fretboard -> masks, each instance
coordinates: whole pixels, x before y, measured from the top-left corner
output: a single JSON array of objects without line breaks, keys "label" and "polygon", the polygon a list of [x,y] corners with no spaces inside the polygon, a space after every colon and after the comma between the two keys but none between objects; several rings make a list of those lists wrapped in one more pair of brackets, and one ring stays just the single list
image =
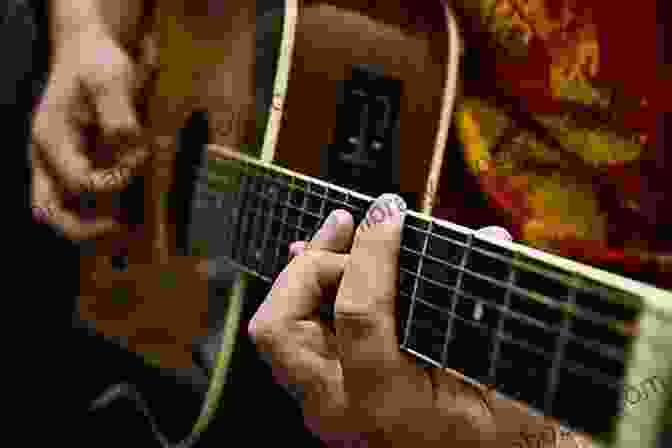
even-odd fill
[{"label": "fretboard", "polygon": [[[410,211],[405,220],[399,263],[398,331],[400,348],[428,364],[453,370],[478,383],[494,386],[499,392],[527,403],[534,409],[573,428],[595,435],[610,433],[622,409],[622,392],[631,344],[637,335],[637,324],[642,312],[652,312],[645,297],[672,300],[671,293],[521,245],[476,235],[472,229]],[[211,157],[200,175],[190,224],[193,246],[201,248],[209,258],[222,259],[251,274],[269,282],[288,264],[290,242],[310,239],[331,211],[338,208],[348,210],[359,223],[374,198],[239,155],[220,150],[222,157]]]}]

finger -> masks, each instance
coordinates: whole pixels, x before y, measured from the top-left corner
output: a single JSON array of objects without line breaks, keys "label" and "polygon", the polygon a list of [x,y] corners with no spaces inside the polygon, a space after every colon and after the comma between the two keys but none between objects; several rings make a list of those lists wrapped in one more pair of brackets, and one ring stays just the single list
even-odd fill
[{"label": "finger", "polygon": [[276,350],[285,343],[288,331],[294,328],[297,321],[303,320],[311,316],[318,307],[325,292],[331,290],[339,284],[348,255],[324,251],[315,251],[311,250],[293,260],[279,275],[265,300],[260,306],[251,320],[248,328],[248,332],[254,341],[270,347],[271,351]]},{"label": "finger", "polygon": [[[313,237],[310,242],[304,241],[296,241],[290,244],[289,249],[290,259],[299,255],[309,248],[319,250],[327,250],[335,252],[344,252],[348,251],[352,243],[352,234],[354,225],[351,214],[344,210],[339,209],[331,212],[328,216],[323,224]],[[337,227],[340,230],[336,231]]]},{"label": "finger", "polygon": [[303,253],[306,249],[308,245],[308,241],[295,241],[290,244],[289,247],[290,260],[294,257],[298,256]]},{"label": "finger", "polygon": [[[320,267],[321,254],[325,252],[334,253],[347,250],[352,239],[353,223],[350,214],[342,210],[336,210],[330,214],[311,241],[311,250],[304,253],[314,253],[319,254],[309,257],[296,257],[279,275],[272,287],[270,292],[256,313],[263,318],[262,322],[276,322],[285,324],[294,320],[307,319],[318,310],[323,301],[323,293],[327,291],[328,287],[334,288],[338,283],[328,281],[334,275],[329,269],[329,265],[325,266],[325,275],[327,280],[322,280]],[[287,288],[292,284],[292,294],[287,294]],[[310,266],[311,261],[319,263],[315,266]],[[301,292],[301,285],[306,287],[305,291]],[[305,249],[306,243],[302,242],[301,246]]]},{"label": "finger", "polygon": [[[149,151],[145,148],[136,147],[136,149],[119,157],[118,162],[114,167],[105,169],[97,170],[90,173],[88,182],[89,190],[98,193],[110,193],[122,190],[128,186],[132,178],[137,172],[144,162],[148,159]],[[126,145],[126,142],[121,145]]]},{"label": "finger", "polygon": [[76,194],[86,191],[118,191],[126,186],[136,167],[146,160],[148,151],[145,149],[123,155],[116,167],[93,172],[93,167],[86,150],[87,145],[82,126],[91,121],[82,107],[75,107],[73,98],[76,98],[79,93],[74,86],[63,87],[59,80],[55,79],[49,83],[60,86],[58,90],[48,91],[36,114],[32,131],[33,142],[53,171],[59,180],[59,184],[66,190]]},{"label": "finger", "polygon": [[97,218],[85,221],[73,212],[67,210],[63,207],[62,202],[54,183],[45,168],[44,162],[33,146],[30,147],[33,169],[33,180],[32,193],[33,213],[37,220],[51,226],[57,231],[73,241],[79,241],[93,238],[122,231],[122,226],[115,220],[109,217]]},{"label": "finger", "polygon": [[311,250],[325,250],[340,253],[348,251],[352,243],[354,224],[352,216],[346,210],[337,209],[330,213],[321,227],[311,240],[309,246]]},{"label": "finger", "polygon": [[[44,101],[39,107],[34,120],[32,132],[33,143],[47,162],[53,169],[61,184],[65,189],[74,193],[85,191],[89,188],[89,176],[92,166],[85,154],[85,143],[81,130],[75,120],[69,120],[68,117],[73,108],[68,104],[66,99],[59,97],[47,90]],[[76,95],[75,91],[67,88],[65,94]],[[50,82],[55,83],[57,79]]]},{"label": "finger", "polygon": [[148,146],[143,136],[133,103],[133,85],[134,81],[128,73],[106,81],[92,89],[97,113],[102,135],[102,143],[114,151],[118,165],[113,168],[91,174],[92,190],[97,191],[117,191],[126,187],[135,170],[146,161],[149,155]]},{"label": "finger", "polygon": [[144,81],[149,80],[152,76],[152,74],[158,70],[160,61],[159,58],[158,35],[154,32],[147,32],[140,43],[140,56],[139,65],[143,68],[143,78],[138,80],[137,86],[140,87]]},{"label": "finger", "polygon": [[345,378],[355,378],[364,382],[375,381],[387,367],[400,366],[402,361],[396,334],[395,303],[398,290],[398,259],[401,241],[401,231],[406,210],[406,203],[396,195],[385,194],[376,199],[369,209],[365,218],[359,225],[336,299],[335,308],[335,326]]}]

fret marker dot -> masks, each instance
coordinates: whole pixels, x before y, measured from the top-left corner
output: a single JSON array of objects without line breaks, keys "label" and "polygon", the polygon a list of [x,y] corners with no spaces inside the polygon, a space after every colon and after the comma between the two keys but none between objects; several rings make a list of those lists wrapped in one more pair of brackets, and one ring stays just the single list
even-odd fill
[{"label": "fret marker dot", "polygon": [[475,304],[473,317],[475,321],[479,321],[482,319],[484,312],[483,302],[478,302]]}]

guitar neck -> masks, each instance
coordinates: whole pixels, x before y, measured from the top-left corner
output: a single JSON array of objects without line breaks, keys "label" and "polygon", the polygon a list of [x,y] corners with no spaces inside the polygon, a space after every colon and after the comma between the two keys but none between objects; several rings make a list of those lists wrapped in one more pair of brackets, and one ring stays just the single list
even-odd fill
[{"label": "guitar neck", "polygon": [[[641,324],[646,317],[668,321],[671,315],[672,293],[522,245],[477,235],[472,229],[410,211],[405,220],[399,263],[398,336],[401,349],[432,365],[458,372],[471,381],[494,386],[499,392],[529,404],[535,410],[594,436],[614,434],[614,424],[624,410],[622,393],[637,344],[645,330]],[[209,258],[218,258],[270,283],[289,261],[288,243],[310,238],[333,209],[347,209],[359,223],[373,198],[248,157],[221,146],[208,146],[209,159],[197,185],[191,227],[195,247],[207,248]],[[591,399],[577,407],[577,397],[589,392]]]}]

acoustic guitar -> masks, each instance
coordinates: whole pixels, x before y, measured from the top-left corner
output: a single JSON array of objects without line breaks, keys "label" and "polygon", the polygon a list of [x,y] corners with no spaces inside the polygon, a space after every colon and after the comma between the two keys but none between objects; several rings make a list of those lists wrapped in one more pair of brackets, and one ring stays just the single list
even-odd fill
[{"label": "acoustic guitar", "polygon": [[[239,273],[231,292],[218,359],[213,366],[202,412],[190,436],[173,446],[153,427],[165,446],[190,447],[207,426],[218,404],[239,322],[246,284],[255,279],[269,283],[288,262],[288,243],[309,238],[333,208],[348,209],[358,222],[374,197],[321,179],[326,159],[333,165],[344,160],[361,170],[374,169],[398,147],[398,191],[418,198],[404,225],[399,274],[398,327],[400,349],[465,380],[528,404],[531,408],[595,439],[595,446],[655,448],[669,418],[667,385],[672,371],[672,361],[668,341],[672,334],[672,293],[521,245],[477,235],[472,229],[431,217],[455,95],[460,47],[457,24],[448,5],[439,0],[362,5],[350,0],[285,2],[281,43],[263,142],[256,152],[251,127],[255,94],[252,80],[255,8],[242,2],[228,2],[226,13],[193,15],[182,3],[167,1],[157,7],[155,29],[159,38],[160,72],[147,111],[156,156],[145,179],[145,222],[141,236],[132,244],[126,271],[115,271],[108,254],[99,253],[86,260],[80,305],[82,317],[95,322],[101,332],[136,338],[135,351],[157,354],[161,368],[175,367],[188,358],[193,338],[208,332],[201,325],[209,302],[203,288],[190,287],[232,265]],[[207,145],[187,149],[202,155],[188,217],[190,254],[179,253],[179,221],[165,196],[175,185],[174,161],[178,152],[177,132],[196,111],[207,112]],[[103,395],[97,406],[125,392],[142,404],[138,394],[121,385]],[[130,283],[135,291],[121,304],[113,302],[114,291]],[[397,114],[377,114],[385,132],[377,132],[377,120],[367,119],[378,109],[382,95],[383,111],[397,109]],[[139,330],[155,328],[154,342],[137,341]],[[359,120],[350,120],[346,105],[354,105]],[[631,405],[633,390],[642,398]],[[169,297],[160,291],[180,291]],[[333,153],[350,157],[329,159]]]}]

